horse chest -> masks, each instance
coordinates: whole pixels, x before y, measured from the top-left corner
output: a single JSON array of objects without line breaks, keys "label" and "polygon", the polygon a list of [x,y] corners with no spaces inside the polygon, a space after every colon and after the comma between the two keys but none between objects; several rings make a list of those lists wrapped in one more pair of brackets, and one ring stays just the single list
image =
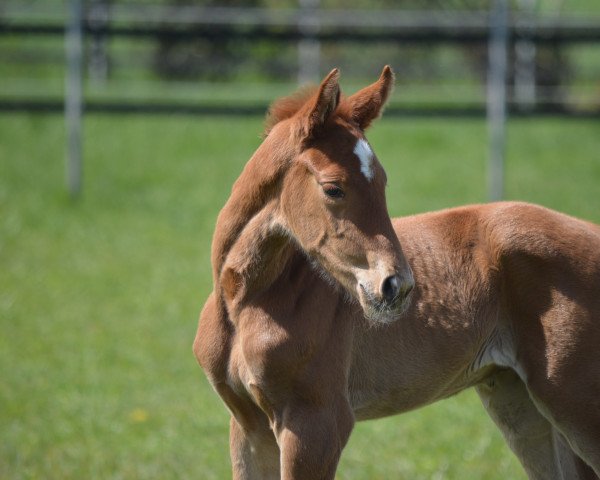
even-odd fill
[{"label": "horse chest", "polygon": [[[339,313],[338,302],[332,302],[331,295],[324,301],[325,291],[315,291],[279,298],[274,295],[257,299],[240,310],[235,320],[236,326],[229,362],[228,383],[239,396],[249,399],[274,421],[287,405],[294,402],[298,391],[311,398],[326,398],[334,390],[344,395],[350,348],[350,328],[351,322],[341,322],[339,316],[337,324],[335,313]],[[320,301],[323,308],[315,309],[314,301]]]},{"label": "horse chest", "polygon": [[282,390],[293,381],[310,357],[313,349],[313,343],[309,335],[294,335],[285,322],[276,320],[260,308],[250,307],[241,312],[239,318],[230,358],[230,382],[238,389],[251,394],[257,387],[265,391]]}]

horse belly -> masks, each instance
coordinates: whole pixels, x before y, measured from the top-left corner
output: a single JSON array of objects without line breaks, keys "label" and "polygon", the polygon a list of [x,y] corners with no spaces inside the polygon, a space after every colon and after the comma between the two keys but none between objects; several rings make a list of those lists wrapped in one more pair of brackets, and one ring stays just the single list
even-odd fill
[{"label": "horse belly", "polygon": [[398,357],[394,362],[388,357],[375,355],[370,357],[368,362],[354,362],[349,378],[349,400],[357,420],[364,420],[378,418],[406,412],[434,402],[439,399],[444,398],[465,388],[463,385],[457,385],[447,381],[447,378],[457,377],[456,370],[451,373],[444,368],[434,368],[432,363],[424,359],[415,358],[403,364],[402,357]]},{"label": "horse belly", "polygon": [[482,370],[472,368],[476,354],[480,346],[481,325],[492,323],[487,319],[481,319],[479,328],[473,327],[473,321],[461,322],[457,318],[468,318],[468,312],[439,312],[433,308],[424,316],[418,314],[420,300],[404,317],[384,328],[356,331],[353,358],[349,376],[349,398],[357,419],[370,419],[405,412],[453,395],[481,380]]}]

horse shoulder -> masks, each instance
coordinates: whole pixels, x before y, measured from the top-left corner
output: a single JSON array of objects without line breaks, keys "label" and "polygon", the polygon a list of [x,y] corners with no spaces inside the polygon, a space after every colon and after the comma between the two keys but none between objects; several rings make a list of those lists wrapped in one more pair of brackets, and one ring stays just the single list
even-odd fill
[{"label": "horse shoulder", "polygon": [[485,216],[485,206],[473,205],[395,219],[394,226],[414,273],[420,288],[420,294],[424,296],[425,304],[429,306],[443,302],[447,310],[468,316],[474,312],[473,307],[484,307],[489,303],[498,280],[497,247],[490,238]]},{"label": "horse shoulder", "polygon": [[244,358],[244,364],[240,372],[244,384],[260,385],[269,391],[283,391],[286,384],[290,391],[293,385],[315,383],[312,374],[321,375],[336,363],[322,362],[323,357],[342,355],[343,345],[348,348],[347,332],[348,326],[344,322],[347,306],[336,290],[314,272],[311,267],[306,266],[302,268],[295,268],[291,274],[257,296],[240,310],[236,325],[236,336],[231,357]]}]

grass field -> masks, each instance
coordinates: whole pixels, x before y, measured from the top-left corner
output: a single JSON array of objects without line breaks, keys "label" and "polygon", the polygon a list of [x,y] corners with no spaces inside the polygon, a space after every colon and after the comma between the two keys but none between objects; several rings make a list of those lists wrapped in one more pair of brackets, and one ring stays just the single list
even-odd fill
[{"label": "grass field", "polygon": [[[91,116],[85,119],[85,192],[80,202],[70,202],[64,190],[63,171],[64,128],[60,116],[0,115],[0,455],[0,479],[229,479],[227,412],[205,380],[191,353],[197,315],[210,287],[209,245],[216,214],[228,195],[231,184],[259,141],[261,119]],[[519,479],[525,476],[471,391],[409,414],[358,425],[341,460],[339,479]],[[368,137],[389,174],[388,200],[391,214],[399,215],[485,200],[486,129],[483,120],[382,120]],[[600,122],[547,119],[512,121],[508,128],[507,197],[538,202],[600,223]]]}]

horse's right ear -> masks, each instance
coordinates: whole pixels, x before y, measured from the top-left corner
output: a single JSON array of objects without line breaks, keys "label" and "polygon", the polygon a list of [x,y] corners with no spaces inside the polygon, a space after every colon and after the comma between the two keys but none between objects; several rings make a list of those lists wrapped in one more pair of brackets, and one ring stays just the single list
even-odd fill
[{"label": "horse's right ear", "polygon": [[314,136],[336,109],[340,100],[339,71],[336,67],[324,79],[320,85],[316,96],[308,102],[301,115],[302,121],[302,133],[305,138]]}]

